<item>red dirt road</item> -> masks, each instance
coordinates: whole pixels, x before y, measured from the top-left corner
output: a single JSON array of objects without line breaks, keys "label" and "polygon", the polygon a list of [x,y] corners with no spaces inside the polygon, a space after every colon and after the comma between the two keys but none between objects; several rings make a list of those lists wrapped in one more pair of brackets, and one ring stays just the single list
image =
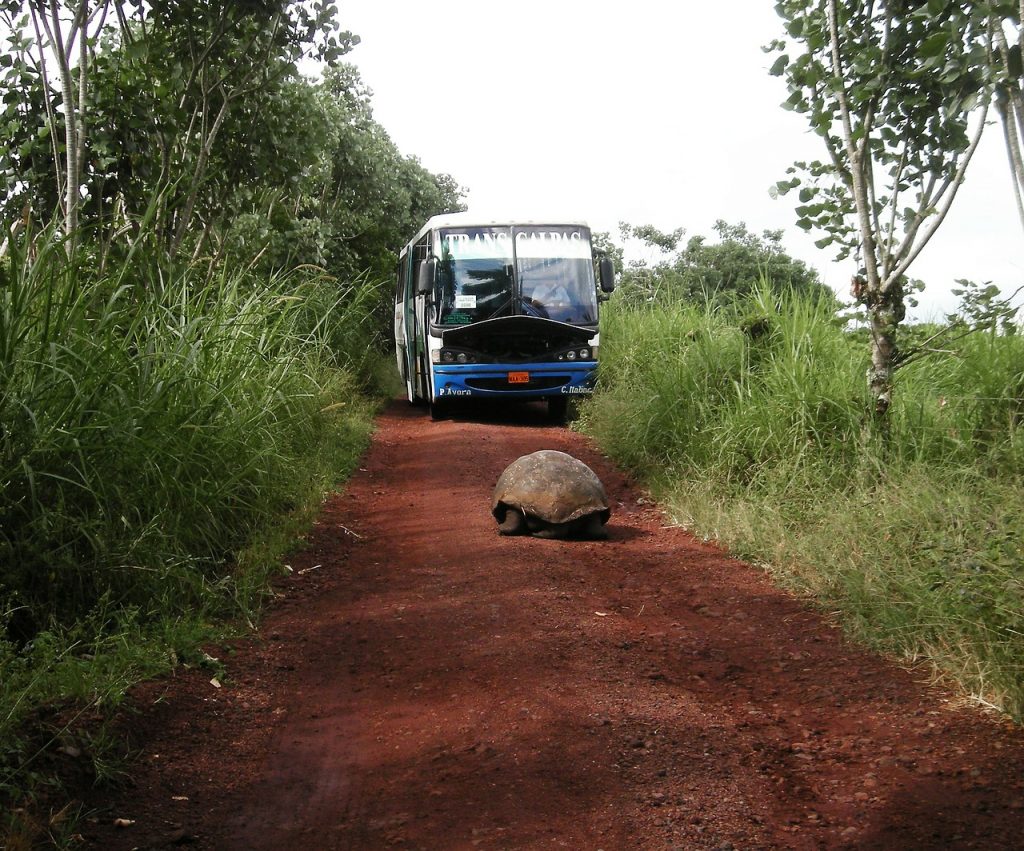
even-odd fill
[{"label": "red dirt road", "polygon": [[[210,672],[189,671],[137,690],[138,715],[131,723],[141,751],[132,789],[90,803],[103,808],[85,837],[101,848],[332,849],[519,849],[1024,848],[1024,735],[1006,723],[961,707],[911,674],[852,646],[803,602],[773,588],[760,572],[670,526],[660,511],[577,434],[541,424],[539,411],[525,410],[502,421],[483,421],[477,413],[438,423],[397,402],[384,413],[368,457],[343,494],[330,498],[257,638],[235,645],[223,689],[209,684]],[[604,481],[613,505],[608,542],[569,542],[499,537],[489,510],[490,491],[504,467],[519,455],[542,448],[567,450],[591,465]]]}]

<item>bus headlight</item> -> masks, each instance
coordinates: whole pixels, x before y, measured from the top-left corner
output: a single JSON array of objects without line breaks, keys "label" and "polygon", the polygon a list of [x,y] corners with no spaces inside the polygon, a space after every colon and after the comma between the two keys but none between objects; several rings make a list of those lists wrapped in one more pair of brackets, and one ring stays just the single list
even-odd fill
[{"label": "bus headlight", "polygon": [[456,359],[458,363],[463,364],[467,363],[468,359],[466,353],[460,352]]},{"label": "bus headlight", "polygon": [[577,355],[575,350],[571,350],[566,353],[567,360],[575,360]]},{"label": "bus headlight", "polygon": [[590,351],[588,348],[584,348],[579,351],[579,356],[581,360],[585,360],[589,359],[590,355]]},{"label": "bus headlight", "polygon": [[436,364],[440,362],[442,358],[442,354],[441,350],[435,349],[430,350],[430,357],[431,363]]},{"label": "bus headlight", "polygon": [[451,351],[445,350],[442,355],[444,363],[450,363],[454,362],[454,355]]}]

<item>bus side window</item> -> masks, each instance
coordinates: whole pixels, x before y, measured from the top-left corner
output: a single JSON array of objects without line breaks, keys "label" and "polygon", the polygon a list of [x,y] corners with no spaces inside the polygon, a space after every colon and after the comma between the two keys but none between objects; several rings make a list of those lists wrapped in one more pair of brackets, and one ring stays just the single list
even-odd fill
[{"label": "bus side window", "polygon": [[408,257],[404,256],[399,259],[397,275],[396,299],[395,297],[396,304],[401,304],[405,296],[407,275]]},{"label": "bus side window", "polygon": [[415,296],[415,285],[416,273],[419,268],[420,262],[428,258],[430,249],[430,236],[428,233],[421,241],[414,246],[412,253],[412,258],[411,271],[407,270],[406,297],[411,301]]}]

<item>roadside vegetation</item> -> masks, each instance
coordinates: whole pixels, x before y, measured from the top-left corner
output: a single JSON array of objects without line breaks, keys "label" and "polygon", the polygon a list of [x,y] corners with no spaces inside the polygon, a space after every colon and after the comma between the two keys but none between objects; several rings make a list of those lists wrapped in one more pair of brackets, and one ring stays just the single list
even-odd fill
[{"label": "roadside vegetation", "polygon": [[371,287],[342,289],[316,269],[264,277],[221,268],[209,282],[196,267],[150,266],[138,255],[99,279],[70,262],[59,241],[34,240],[36,258],[14,255],[3,284],[0,419],[4,424],[0,457],[0,560],[5,565],[0,613],[4,630],[0,642],[0,790],[12,797],[53,765],[50,745],[80,752],[101,779],[116,756],[93,728],[89,744],[80,742],[79,717],[95,722],[115,709],[132,683],[183,663],[211,664],[199,645],[255,621],[285,546],[292,544],[326,492],[348,474],[368,440],[372,416]]},{"label": "roadside vegetation", "polygon": [[[353,67],[337,62],[359,39],[338,29],[331,3],[125,3],[78,0],[72,4],[0,3],[4,51],[0,120],[10,139],[0,150],[0,806],[0,846],[16,848],[63,842],[75,831],[75,813],[62,804],[60,775],[104,781],[118,777],[126,743],[111,740],[106,723],[133,683],[182,664],[222,669],[202,648],[254,625],[287,550],[300,542],[324,496],[347,476],[369,440],[375,409],[393,389],[387,336],[394,251],[429,215],[459,208],[461,191],[447,175],[434,175],[398,150],[372,116],[370,97]],[[317,80],[298,74],[302,59],[320,64]]]},{"label": "roadside vegetation", "polygon": [[1024,42],[1019,2],[921,8],[840,0],[787,0],[777,5],[783,36],[764,48],[776,57],[770,73],[784,79],[790,94],[783,107],[803,115],[822,143],[823,160],[795,163],[772,191],[797,195],[797,226],[821,234],[817,245],[850,262],[852,311],[847,313],[811,270],[785,256],[778,234],[751,235],[742,225],[716,224],[717,244],[651,228],[623,225],[622,237],[644,241],[656,261],[631,265],[603,317],[600,390],[582,409],[582,425],[614,457],[647,479],[684,525],[769,568],[782,582],[819,600],[861,641],[908,659],[929,661],[985,704],[1024,718],[1024,543],[1019,520],[1023,511],[1024,340],[1013,298],[992,283],[960,282],[960,310],[937,324],[907,324],[907,310],[924,284],[908,276],[921,249],[935,236],[954,201],[993,106],[1002,127],[1010,165],[1008,187],[1021,207],[1022,53]]},{"label": "roadside vegetation", "polygon": [[[980,701],[1024,717],[1024,540],[1019,519],[1024,511],[1024,337],[1004,315],[963,334],[973,309],[968,298],[966,315],[947,322],[946,351],[922,356],[900,369],[899,392],[884,424],[877,423],[863,378],[869,362],[862,331],[850,331],[828,302],[766,285],[726,306],[717,301],[622,305],[611,302],[603,316],[600,391],[582,411],[582,425],[612,457],[641,474],[683,525],[766,567],[785,585],[813,596],[860,640],[905,659],[926,660],[956,679]],[[925,342],[941,328],[907,329]]]}]

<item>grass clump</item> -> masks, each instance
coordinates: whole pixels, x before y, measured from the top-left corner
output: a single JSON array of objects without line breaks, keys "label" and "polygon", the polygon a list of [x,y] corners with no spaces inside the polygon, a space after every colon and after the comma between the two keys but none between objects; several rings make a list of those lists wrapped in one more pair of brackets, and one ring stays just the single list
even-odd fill
[{"label": "grass clump", "polygon": [[815,595],[831,609],[841,611],[848,628],[862,640],[885,651],[928,660],[958,678],[973,695],[1019,718],[1024,716],[1024,540],[1018,519],[1024,512],[1020,423],[1024,404],[1024,336],[980,331],[959,342],[956,354],[918,360],[902,368],[888,427],[881,433],[867,416],[867,348],[844,330],[827,305],[762,290],[727,311],[691,305],[626,309],[611,306],[603,318],[601,389],[583,409],[583,425],[611,455],[646,476],[682,521],[700,534],[719,539],[739,555],[770,563],[781,582]]}]

